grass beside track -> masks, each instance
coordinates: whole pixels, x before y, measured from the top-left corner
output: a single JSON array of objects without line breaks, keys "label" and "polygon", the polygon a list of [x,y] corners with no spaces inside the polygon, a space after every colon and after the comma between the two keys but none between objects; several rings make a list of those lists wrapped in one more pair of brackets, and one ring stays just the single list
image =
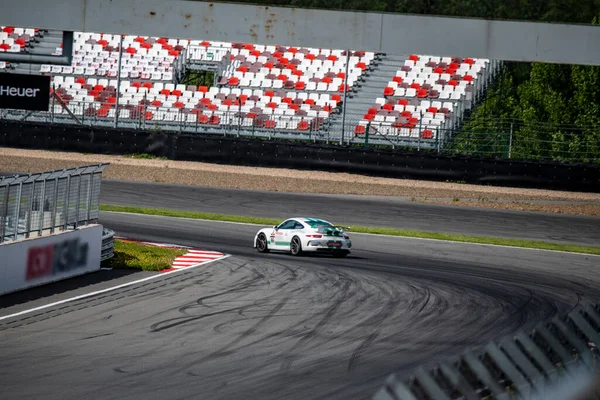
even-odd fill
[{"label": "grass beside track", "polygon": [[[464,235],[401,229],[380,227],[352,226],[350,232],[386,235],[451,241],[460,242],[497,245],[537,249],[580,253],[600,255],[600,247],[569,244],[562,244],[540,241],[479,236]],[[221,221],[273,226],[281,223],[281,219],[229,215],[210,213],[138,207],[105,205],[100,205],[100,211],[120,212],[173,217],[187,218],[203,220]]]},{"label": "grass beside track", "polygon": [[171,268],[172,263],[175,258],[186,253],[188,250],[184,250],[151,246],[138,243],[119,240],[115,240],[114,249],[114,256],[106,261],[102,262],[102,267],[107,268],[123,268],[140,269],[146,271],[158,271]]}]

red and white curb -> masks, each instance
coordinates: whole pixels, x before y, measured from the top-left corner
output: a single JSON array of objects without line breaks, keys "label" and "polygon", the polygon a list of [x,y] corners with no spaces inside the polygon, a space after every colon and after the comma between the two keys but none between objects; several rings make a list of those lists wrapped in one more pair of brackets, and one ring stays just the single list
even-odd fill
[{"label": "red and white curb", "polygon": [[205,263],[215,261],[227,257],[227,255],[223,253],[215,251],[211,251],[192,247],[174,244],[139,241],[126,238],[120,238],[129,241],[135,241],[139,243],[151,246],[181,249],[187,249],[187,253],[176,258],[172,263],[171,268],[162,270],[159,272],[166,272],[198,266]]},{"label": "red and white curb", "polygon": [[202,250],[198,249],[189,249],[187,253],[183,255],[178,257],[173,261],[172,265],[172,269],[180,269],[198,265],[205,263],[205,262],[217,260],[225,257],[225,254],[219,252]]}]

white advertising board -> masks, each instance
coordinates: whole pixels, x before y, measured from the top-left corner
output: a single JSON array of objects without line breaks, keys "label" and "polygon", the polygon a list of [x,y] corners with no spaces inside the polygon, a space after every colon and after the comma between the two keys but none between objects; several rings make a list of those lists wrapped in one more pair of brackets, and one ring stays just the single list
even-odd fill
[{"label": "white advertising board", "polygon": [[91,225],[75,230],[52,235],[4,243],[0,245],[0,295],[23,289],[48,283],[99,270],[100,266],[102,235],[102,225]]}]

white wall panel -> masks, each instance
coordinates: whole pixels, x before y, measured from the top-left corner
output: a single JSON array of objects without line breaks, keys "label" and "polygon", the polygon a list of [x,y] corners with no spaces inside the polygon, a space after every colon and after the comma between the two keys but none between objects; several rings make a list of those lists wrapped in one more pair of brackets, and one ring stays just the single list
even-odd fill
[{"label": "white wall panel", "polygon": [[446,56],[476,57],[505,60],[600,65],[600,26],[554,24],[441,17],[342,11],[334,11],[176,0],[56,0],[44,2],[37,0],[23,0],[3,7],[0,13],[0,24],[66,30],[130,34],[221,41],[287,45],[344,49],[349,48],[400,54],[413,53]]}]

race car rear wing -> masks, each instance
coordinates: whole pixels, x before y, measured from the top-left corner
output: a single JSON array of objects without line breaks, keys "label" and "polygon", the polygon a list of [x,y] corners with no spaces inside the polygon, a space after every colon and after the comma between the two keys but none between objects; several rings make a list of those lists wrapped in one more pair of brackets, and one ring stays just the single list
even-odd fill
[{"label": "race car rear wing", "polygon": [[329,230],[336,230],[340,232],[349,231],[350,229],[350,227],[338,226],[320,226],[319,225],[318,230],[321,234]]},{"label": "race car rear wing", "polygon": [[350,231],[350,227],[338,226],[334,226],[334,228],[338,229],[343,232],[344,231]]}]

